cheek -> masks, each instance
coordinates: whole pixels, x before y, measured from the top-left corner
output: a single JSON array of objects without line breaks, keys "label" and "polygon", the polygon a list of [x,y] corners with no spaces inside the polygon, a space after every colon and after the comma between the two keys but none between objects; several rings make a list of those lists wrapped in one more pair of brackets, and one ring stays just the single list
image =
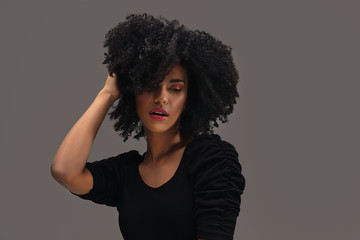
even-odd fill
[{"label": "cheek", "polygon": [[135,103],[136,101],[136,109],[139,116],[142,112],[143,114],[144,109],[146,104],[145,105],[145,100],[144,98],[140,96],[136,96]]},{"label": "cheek", "polygon": [[179,112],[181,113],[185,107],[186,97],[182,97],[184,98],[178,99],[177,100],[175,104],[175,106],[178,111]]}]

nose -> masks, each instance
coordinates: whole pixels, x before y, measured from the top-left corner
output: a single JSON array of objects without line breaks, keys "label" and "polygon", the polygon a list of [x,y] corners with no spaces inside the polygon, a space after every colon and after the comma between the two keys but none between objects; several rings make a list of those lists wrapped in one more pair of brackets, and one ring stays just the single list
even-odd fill
[{"label": "nose", "polygon": [[160,86],[154,91],[154,100],[153,98],[154,103],[160,103],[165,104],[169,101],[168,100],[166,93],[166,89],[165,89]]}]

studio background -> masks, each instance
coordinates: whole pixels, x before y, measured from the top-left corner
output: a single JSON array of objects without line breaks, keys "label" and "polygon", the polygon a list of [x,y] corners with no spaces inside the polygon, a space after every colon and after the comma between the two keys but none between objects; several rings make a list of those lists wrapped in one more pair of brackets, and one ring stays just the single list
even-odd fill
[{"label": "studio background", "polygon": [[[233,48],[232,54],[240,76],[238,87],[240,96],[228,124],[222,124],[215,132],[236,147],[246,180],[246,185],[234,236],[235,240],[323,239],[332,240],[338,239],[355,240],[360,239],[360,197],[359,110],[360,22],[358,1],[279,1],[189,1],[129,1],[57,1],[1,1],[0,6],[0,80],[0,105],[1,109],[0,128],[0,185],[1,189],[0,220],[0,239],[52,239],[57,240],[94,239],[122,239],[117,220],[117,209],[83,200],[71,194],[53,179],[50,172],[52,159],[65,136],[90,105],[106,82],[107,69],[102,63],[104,56],[103,42],[107,31],[131,13],[146,13],[178,20],[189,28],[206,31]],[[112,127],[114,122],[106,116],[93,145],[88,161],[100,160],[133,149],[145,152],[145,140],[130,139],[125,144]]]}]

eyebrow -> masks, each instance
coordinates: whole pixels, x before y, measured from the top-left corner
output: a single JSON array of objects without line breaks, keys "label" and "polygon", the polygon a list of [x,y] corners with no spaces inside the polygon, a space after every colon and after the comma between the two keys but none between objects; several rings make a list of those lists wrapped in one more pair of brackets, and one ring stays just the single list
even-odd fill
[{"label": "eyebrow", "polygon": [[185,85],[185,81],[180,79],[172,79],[168,82],[172,83],[177,82],[183,82]]}]

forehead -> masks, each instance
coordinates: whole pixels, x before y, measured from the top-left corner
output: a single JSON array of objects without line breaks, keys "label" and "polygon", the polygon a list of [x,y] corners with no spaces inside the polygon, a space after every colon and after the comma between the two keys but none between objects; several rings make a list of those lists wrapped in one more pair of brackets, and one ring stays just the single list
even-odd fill
[{"label": "forehead", "polygon": [[[169,71],[167,75],[166,74],[160,83],[159,81],[156,85],[153,80],[154,79],[149,78],[144,82],[143,88],[147,89],[148,88],[152,89],[152,90],[156,88],[160,85],[176,83],[185,85],[185,88],[188,84],[188,75],[186,67],[178,63]],[[141,91],[138,93],[140,94],[143,92]]]},{"label": "forehead", "polygon": [[164,81],[175,82],[182,82],[187,83],[188,79],[187,72],[186,68],[178,63],[179,64],[176,64],[168,74],[164,77]]}]

